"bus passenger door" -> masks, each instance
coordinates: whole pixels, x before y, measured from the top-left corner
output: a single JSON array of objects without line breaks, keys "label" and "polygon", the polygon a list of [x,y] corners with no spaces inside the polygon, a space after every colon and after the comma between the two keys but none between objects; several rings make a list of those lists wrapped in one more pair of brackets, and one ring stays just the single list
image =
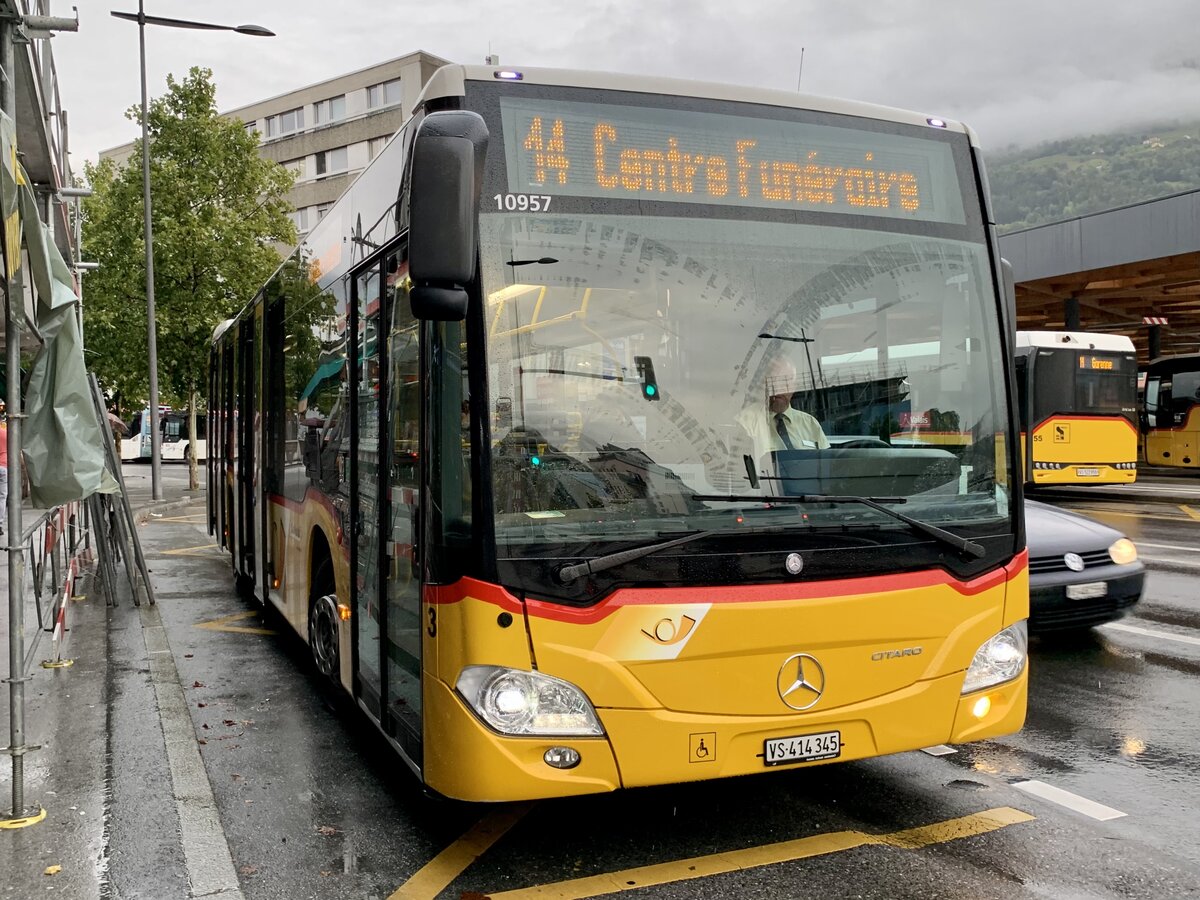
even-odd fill
[{"label": "bus passenger door", "polygon": [[253,456],[254,424],[256,406],[255,369],[253,361],[255,321],[252,317],[239,323],[237,343],[236,393],[232,409],[236,418],[235,431],[235,490],[236,494],[234,524],[235,569],[239,591],[249,596],[254,552],[254,534],[252,529],[254,478]]},{"label": "bus passenger door", "polygon": [[386,390],[385,373],[382,367],[380,329],[385,317],[379,264],[378,259],[353,277],[351,301],[353,314],[351,434],[355,436],[352,457],[350,522],[352,531],[351,547],[354,591],[354,616],[357,652],[356,678],[362,699],[371,713],[382,721],[381,704],[383,689],[381,636],[386,623],[382,600],[382,563],[384,550],[380,536],[381,496],[380,469],[380,440],[381,396]]},{"label": "bus passenger door", "polygon": [[401,247],[384,261],[385,290],[392,310],[388,349],[390,364],[387,442],[389,451],[388,526],[386,533],[386,692],[389,732],[416,766],[422,765],[422,716],[421,653],[423,634],[434,629],[435,625],[422,619],[420,567],[417,556],[421,544],[419,511],[422,494],[420,458],[420,419],[424,389],[421,374],[419,324],[403,291],[396,291],[407,275],[406,247]]},{"label": "bus passenger door", "polygon": [[406,272],[402,251],[392,251],[374,261],[354,278],[354,302],[357,313],[357,443],[354,454],[355,606],[358,681],[364,703],[414,764],[420,766],[421,704],[420,677],[420,582],[413,560],[420,471],[417,455],[421,396],[417,325],[405,301],[396,302],[396,286]]}]

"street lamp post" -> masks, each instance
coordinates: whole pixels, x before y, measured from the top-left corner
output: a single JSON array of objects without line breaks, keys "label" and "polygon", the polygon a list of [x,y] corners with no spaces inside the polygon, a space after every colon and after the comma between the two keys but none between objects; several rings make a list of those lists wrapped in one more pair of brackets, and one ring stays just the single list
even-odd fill
[{"label": "street lamp post", "polygon": [[145,40],[145,24],[200,30],[230,31],[253,36],[272,37],[275,33],[259,25],[228,26],[155,16],[147,16],[144,12],[144,0],[139,0],[138,13],[112,11],[111,16],[136,22],[139,28],[144,219],[149,383],[149,409],[151,437],[151,463],[152,499],[161,500],[161,446],[158,383],[152,232],[152,219],[149,154],[148,110]]}]

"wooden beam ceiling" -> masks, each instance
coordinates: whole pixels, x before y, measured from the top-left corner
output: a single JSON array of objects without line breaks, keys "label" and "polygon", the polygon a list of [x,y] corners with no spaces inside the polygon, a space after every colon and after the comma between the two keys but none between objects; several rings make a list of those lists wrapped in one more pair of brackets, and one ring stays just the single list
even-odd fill
[{"label": "wooden beam ceiling", "polygon": [[1164,354],[1195,352],[1200,341],[1200,251],[1135,263],[1023,282],[1016,285],[1018,324],[1021,329],[1059,330],[1065,328],[1066,300],[1078,300],[1082,329],[1126,334],[1132,338],[1143,362],[1147,359],[1149,326],[1141,324],[1144,316],[1166,316],[1170,321],[1161,331],[1161,349]]}]

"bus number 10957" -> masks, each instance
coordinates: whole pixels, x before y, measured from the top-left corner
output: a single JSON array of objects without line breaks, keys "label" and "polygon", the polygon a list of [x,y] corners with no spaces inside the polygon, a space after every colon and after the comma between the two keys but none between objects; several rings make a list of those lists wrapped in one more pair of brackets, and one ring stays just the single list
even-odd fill
[{"label": "bus number 10957", "polygon": [[508,194],[497,194],[493,196],[497,209],[507,211],[527,211],[531,212],[548,211],[551,199],[550,195]]}]

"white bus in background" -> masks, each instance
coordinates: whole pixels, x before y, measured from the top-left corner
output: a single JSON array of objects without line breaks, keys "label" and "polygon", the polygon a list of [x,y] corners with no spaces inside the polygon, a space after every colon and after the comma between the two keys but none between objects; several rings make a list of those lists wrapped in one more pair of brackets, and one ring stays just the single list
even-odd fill
[{"label": "white bus in background", "polygon": [[[168,407],[160,407],[159,423],[160,431],[160,458],[165,461],[180,461],[189,459],[190,445],[188,429],[189,415],[187,411],[175,411]],[[150,411],[147,407],[133,417],[128,426],[129,435],[121,441],[121,460],[126,461],[148,460],[152,457]],[[196,453],[198,460],[206,460],[206,415],[202,412],[197,412],[197,428]]]}]

